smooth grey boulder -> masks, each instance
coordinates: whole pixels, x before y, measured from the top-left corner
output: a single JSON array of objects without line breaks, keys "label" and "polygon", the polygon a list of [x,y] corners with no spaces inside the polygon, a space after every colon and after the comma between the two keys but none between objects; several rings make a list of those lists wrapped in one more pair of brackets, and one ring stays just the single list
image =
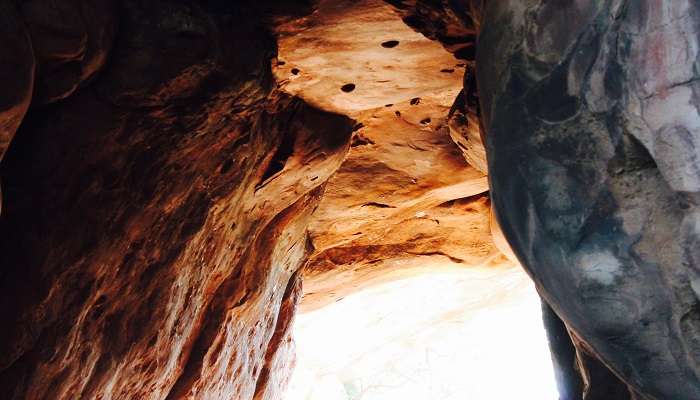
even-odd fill
[{"label": "smooth grey boulder", "polygon": [[692,0],[561,0],[503,0],[487,2],[477,54],[477,71],[482,114],[484,118],[492,197],[502,229],[520,260],[533,277],[542,295],[589,349],[644,398],[683,400],[700,399],[700,111],[700,2]]}]

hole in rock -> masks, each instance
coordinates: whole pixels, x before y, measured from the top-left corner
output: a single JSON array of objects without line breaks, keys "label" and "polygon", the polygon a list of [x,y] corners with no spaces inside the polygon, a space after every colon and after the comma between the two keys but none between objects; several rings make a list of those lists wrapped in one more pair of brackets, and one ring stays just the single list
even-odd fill
[{"label": "hole in rock", "polygon": [[270,178],[279,172],[283,170],[289,157],[293,154],[296,137],[295,131],[290,131],[286,133],[280,145],[277,149],[266,169],[260,182],[263,184]]},{"label": "hole in rock", "polygon": [[437,263],[423,266],[394,280],[363,287],[351,293],[337,293],[337,297],[316,303],[312,287],[302,301],[293,330],[297,351],[297,363],[284,400],[428,400],[468,399],[473,400],[558,399],[557,391],[545,333],[541,318],[540,302],[534,286],[520,269],[514,267],[500,268],[461,267]]},{"label": "hole in rock", "polygon": [[301,71],[297,68],[293,68],[292,67],[291,72],[294,75],[298,75],[300,72]]},{"label": "hole in rock", "polygon": [[395,40],[391,40],[381,43],[381,45],[382,47],[387,48],[393,48],[399,45],[399,41]]},{"label": "hole in rock", "polygon": [[343,85],[341,88],[342,91],[347,93],[352,91],[355,90],[356,86],[356,85],[352,83],[350,83]]}]

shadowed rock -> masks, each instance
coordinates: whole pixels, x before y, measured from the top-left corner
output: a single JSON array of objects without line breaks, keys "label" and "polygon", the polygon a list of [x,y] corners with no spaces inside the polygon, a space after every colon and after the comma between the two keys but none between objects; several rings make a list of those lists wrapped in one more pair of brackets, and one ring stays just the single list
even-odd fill
[{"label": "shadowed rock", "polygon": [[[281,388],[292,355],[288,330],[299,292],[299,280],[292,277],[308,256],[306,227],[327,180],[347,153],[354,121],[346,117],[321,111],[292,96],[276,91],[270,65],[276,50],[268,20],[275,10],[260,8],[268,4],[202,5],[163,1],[146,2],[125,1],[120,34],[113,47],[113,60],[92,83],[75,92],[59,90],[63,100],[29,111],[2,164],[2,176],[6,186],[6,208],[0,223],[0,318],[9,329],[0,330],[0,390],[6,399],[198,399],[203,398],[270,399]],[[51,20],[59,31],[46,39],[57,40],[65,21]],[[85,45],[84,35],[66,31],[65,35]],[[81,6],[74,1],[45,12]],[[56,82],[73,87],[73,74]],[[70,39],[67,53],[89,51],[74,48]],[[25,63],[22,77],[31,73],[30,63]],[[86,15],[83,9],[68,13]]]},{"label": "shadowed rock", "polygon": [[[35,60],[29,35],[14,4],[9,1],[0,1],[0,40],[4,46],[0,51],[3,61],[0,65],[0,81],[4,85],[0,93],[0,162],[4,155],[30,104],[34,82]],[[0,185],[0,213],[2,206],[2,191]]]},{"label": "shadowed rock", "polygon": [[700,118],[697,99],[700,5],[691,1],[571,1],[552,3],[538,0],[489,2],[486,7],[477,60],[481,107],[485,120],[492,196],[505,236],[549,303],[591,351],[647,399],[700,399],[700,292],[698,244],[700,235],[700,151]]}]

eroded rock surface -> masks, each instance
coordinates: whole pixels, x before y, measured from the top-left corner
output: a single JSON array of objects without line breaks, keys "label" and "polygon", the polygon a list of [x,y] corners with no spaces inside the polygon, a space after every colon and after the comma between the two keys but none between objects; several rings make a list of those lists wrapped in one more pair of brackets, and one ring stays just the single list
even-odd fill
[{"label": "eroded rock surface", "polygon": [[700,183],[698,149],[700,117],[697,106],[698,4],[691,1],[602,1],[554,3],[533,0],[492,2],[487,4],[477,61],[482,112],[485,117],[492,197],[505,233],[514,250],[534,278],[548,301],[585,344],[644,398],[669,399],[700,399],[700,331],[697,248]]},{"label": "eroded rock surface", "polygon": [[306,229],[325,182],[345,157],[354,123],[350,118],[315,109],[301,100],[275,90],[270,65],[276,46],[267,22],[276,9],[261,9],[262,4],[201,5],[161,2],[123,2],[122,28],[113,49],[115,58],[94,82],[59,102],[29,113],[1,166],[6,190],[6,209],[0,222],[0,257],[2,261],[0,315],[7,329],[1,330],[0,389],[8,399],[136,398],[141,399],[274,398],[290,353],[288,330],[299,291],[299,279],[291,278],[308,255]]},{"label": "eroded rock surface", "polygon": [[[387,279],[396,279],[403,273],[412,274],[436,264],[456,264],[466,268],[482,265],[510,264],[494,246],[489,229],[489,200],[481,195],[488,189],[486,179],[480,172],[468,166],[445,130],[420,125],[422,107],[405,102],[392,108],[403,111],[400,118],[390,109],[376,110],[365,118],[365,126],[357,131],[349,155],[337,173],[330,181],[310,228],[314,254],[305,272],[306,295],[302,304],[305,308],[319,306],[366,286]],[[435,107],[427,103],[425,111]],[[441,115],[448,111],[444,106]]]},{"label": "eroded rock surface", "polygon": [[[498,250],[515,259],[492,220],[485,173],[490,172],[503,231],[551,304],[577,338],[577,346],[600,358],[646,398],[700,399],[697,246],[699,239],[696,76],[698,6],[690,1],[591,2],[497,1],[477,1],[189,1],[34,0],[23,2],[0,1],[3,62],[0,77],[7,83],[0,95],[0,160],[13,140],[1,169],[6,205],[0,224],[0,319],[11,328],[0,331],[0,391],[9,398],[278,399],[287,380],[294,349],[290,328],[299,301],[304,309],[318,308],[370,284],[424,272],[429,266],[507,270],[513,266]],[[479,92],[471,72],[480,28]],[[485,164],[483,137],[488,130],[489,167]],[[302,277],[308,286],[302,300]]]},{"label": "eroded rock surface", "polygon": [[321,0],[314,14],[300,21],[296,20],[279,27],[279,61],[275,69],[275,76],[285,92],[299,95],[312,104],[327,110],[354,116],[363,111],[422,97],[433,97],[440,103],[451,104],[461,88],[461,82],[465,64],[445,51],[439,43],[427,39],[404,24],[396,15],[392,8],[380,0]]},{"label": "eroded rock surface", "polygon": [[[280,27],[279,54],[275,72],[281,88],[323,108],[351,115],[358,123],[347,158],[328,186],[310,227],[311,243],[314,249],[308,267],[304,269],[305,294],[300,306],[306,311],[326,305],[362,288],[384,281],[424,272],[432,265],[471,267],[486,265],[512,266],[495,247],[489,231],[489,201],[483,195],[488,189],[485,174],[465,162],[459,149],[450,138],[448,122],[451,106],[462,88],[466,63],[455,58],[438,43],[416,32],[397,18],[396,10],[379,0],[365,0],[358,2],[321,1],[317,12],[301,21],[292,21]],[[349,92],[342,89],[349,83],[355,86]]]}]

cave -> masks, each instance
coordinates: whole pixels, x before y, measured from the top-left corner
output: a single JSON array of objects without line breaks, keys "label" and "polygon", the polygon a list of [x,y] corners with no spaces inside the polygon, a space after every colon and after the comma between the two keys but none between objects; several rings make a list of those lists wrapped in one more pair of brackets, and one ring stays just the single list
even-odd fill
[{"label": "cave", "polygon": [[290,400],[497,399],[554,400],[700,400],[700,152],[699,69],[700,5],[690,0],[564,0],[145,0],[0,0],[2,49],[0,107],[0,391],[6,399]]}]

